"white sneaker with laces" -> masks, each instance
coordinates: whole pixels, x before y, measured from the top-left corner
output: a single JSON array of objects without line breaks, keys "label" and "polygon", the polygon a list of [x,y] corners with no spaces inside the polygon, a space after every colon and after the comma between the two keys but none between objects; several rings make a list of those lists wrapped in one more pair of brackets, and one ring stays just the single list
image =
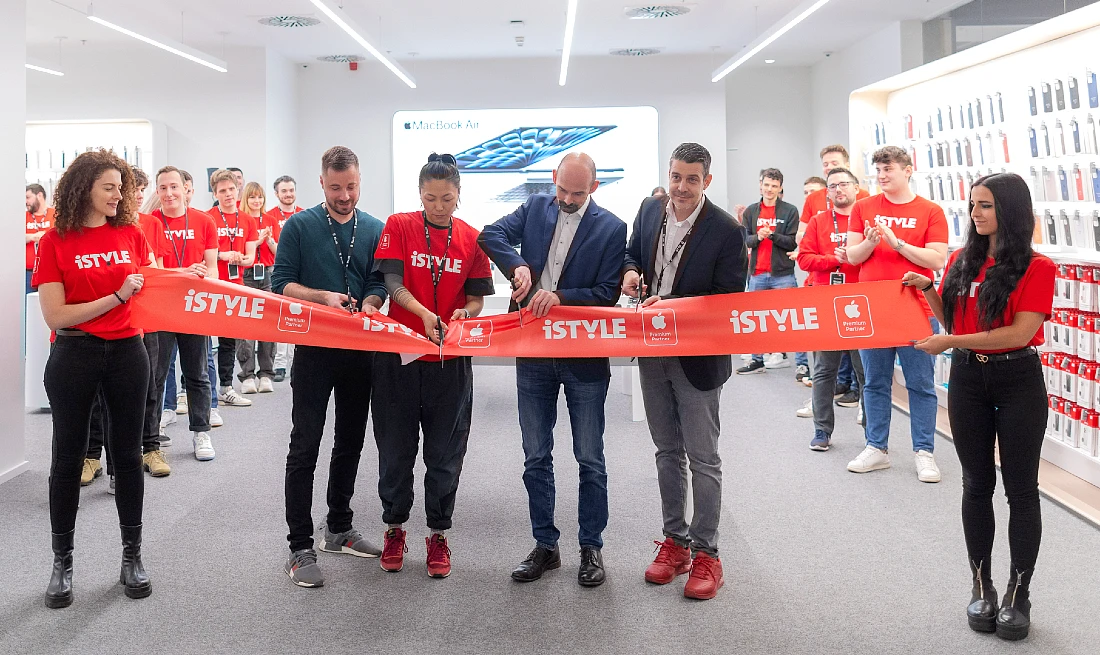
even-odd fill
[{"label": "white sneaker with laces", "polygon": [[258,392],[258,387],[255,378],[250,378],[241,382],[241,394],[254,394]]},{"label": "white sneaker with laces", "polygon": [[243,397],[231,386],[223,386],[218,398],[220,404],[228,406],[246,407],[252,405],[252,401]]},{"label": "white sneaker with laces", "polygon": [[863,426],[864,418],[864,413],[863,408],[861,403],[856,418],[856,422],[858,425]]},{"label": "white sneaker with laces", "polygon": [[773,353],[765,357],[765,368],[772,369],[789,368],[791,364],[790,358],[787,357],[786,353]]},{"label": "white sneaker with laces", "polygon": [[173,410],[167,409],[163,409],[160,422],[160,426],[162,430],[168,426],[177,422],[177,415]]},{"label": "white sneaker with laces", "polygon": [[270,393],[274,391],[274,388],[272,379],[264,377],[259,379],[258,391],[261,393]]},{"label": "white sneaker with laces", "polygon": [[215,451],[209,434],[205,432],[193,432],[194,455],[197,460],[202,461],[209,461],[215,459]]},{"label": "white sneaker with laces", "polygon": [[941,481],[941,474],[934,458],[933,454],[927,451],[921,450],[915,453],[915,461],[917,474],[920,481],[928,483],[937,483]]},{"label": "white sneaker with laces", "polygon": [[183,415],[188,413],[188,409],[187,398],[186,392],[182,392],[177,394],[177,402],[175,412],[178,415]]},{"label": "white sneaker with laces", "polygon": [[796,411],[796,416],[800,418],[813,418],[813,414],[812,397],[804,405],[804,406]]},{"label": "white sneaker with laces", "polygon": [[212,427],[220,427],[224,425],[224,422],[217,408],[211,408],[209,422]]},{"label": "white sneaker with laces", "polygon": [[888,453],[870,445],[868,445],[855,459],[848,463],[847,470],[856,473],[865,473],[877,470],[890,468],[891,464]]}]

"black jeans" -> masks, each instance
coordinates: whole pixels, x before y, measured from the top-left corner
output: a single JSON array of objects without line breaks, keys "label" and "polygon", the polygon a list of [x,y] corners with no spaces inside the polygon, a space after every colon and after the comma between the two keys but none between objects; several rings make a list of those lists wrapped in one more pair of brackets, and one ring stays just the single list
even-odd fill
[{"label": "black jeans", "polygon": [[968,555],[975,562],[989,562],[996,531],[992,496],[997,482],[993,448],[998,447],[1005,493],[1010,506],[1009,525],[1009,547],[1014,566],[1021,570],[1033,568],[1041,542],[1042,521],[1037,480],[1048,409],[1045,383],[1038,355],[1010,361],[981,363],[972,355],[968,358],[957,352],[953,357],[949,390],[949,416],[954,442],[963,470],[962,520]]},{"label": "black jeans", "polygon": [[188,399],[189,429],[194,432],[208,432],[211,428],[209,423],[211,399],[211,384],[207,372],[207,336],[165,332],[158,332],[159,350],[156,379],[157,387],[154,393],[157,398],[163,397],[173,346],[178,346],[178,358]]},{"label": "black jeans", "polygon": [[[149,360],[150,373],[146,402],[142,441],[142,449],[143,453],[159,450],[159,425],[162,401],[157,389],[155,373],[159,356],[159,340],[157,331],[144,334],[143,341]],[[101,392],[97,396],[93,405],[89,433],[89,445],[87,459],[100,459],[103,452],[104,436],[108,430],[106,416],[103,410],[104,403]],[[106,461],[107,474],[114,474],[109,452]]]},{"label": "black jeans", "polygon": [[80,494],[80,477],[88,446],[88,430],[93,404],[98,393],[102,392],[107,420],[107,446],[113,465],[116,482],[116,504],[120,525],[134,526],[142,523],[143,483],[140,448],[145,412],[145,399],[149,376],[148,356],[139,336],[117,340],[106,340],[91,336],[75,337],[58,336],[46,365],[44,381],[53,417],[53,448],[49,484],[51,530],[61,535],[74,529]]},{"label": "black jeans", "polygon": [[313,547],[313,523],[311,514],[314,478],[330,395],[335,397],[334,441],[330,461],[327,493],[328,513],[326,521],[330,530],[337,533],[351,530],[353,515],[350,505],[354,490],[358,466],[365,439],[365,431],[371,397],[371,386],[374,352],[297,346],[292,373],[292,428],[286,465],[285,484],[286,518],[289,530],[288,539],[291,551]]},{"label": "black jeans", "polygon": [[217,358],[218,383],[223,387],[228,386],[232,386],[234,369],[236,362],[237,339],[222,337],[218,337]]},{"label": "black jeans", "polygon": [[430,529],[443,530],[450,529],[460,475],[470,433],[473,381],[470,357],[460,357],[438,362],[415,361],[402,367],[399,354],[378,352],[375,362],[372,404],[374,432],[379,458],[379,494],[383,507],[383,523],[402,524],[408,521],[414,498],[413,471],[419,449],[421,428],[424,435],[424,461],[426,468],[424,483],[427,524]]}]

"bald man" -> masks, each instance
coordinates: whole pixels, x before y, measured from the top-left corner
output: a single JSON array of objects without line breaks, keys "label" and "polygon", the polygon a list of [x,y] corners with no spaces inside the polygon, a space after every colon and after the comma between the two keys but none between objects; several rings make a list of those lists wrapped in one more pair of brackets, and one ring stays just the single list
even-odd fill
[{"label": "bald man", "polygon": [[[626,224],[612,213],[597,206],[590,196],[599,186],[594,162],[588,155],[577,153],[564,156],[554,174],[555,195],[533,194],[521,207],[484,229],[479,240],[481,247],[513,284],[512,311],[524,306],[525,320],[542,319],[557,305],[613,306],[619,297],[620,272],[625,260]],[[559,389],[564,387],[570,419],[574,454],[579,466],[579,529],[580,563],[578,583],[589,588],[602,584],[605,578],[602,556],[602,533],[608,521],[607,479],[603,447],[604,405],[610,379],[608,358],[518,358],[516,366],[520,428],[525,457],[523,479],[527,490],[535,549],[512,573],[512,579],[524,583],[539,579],[545,571],[560,568],[559,532],[554,523],[555,487],[552,456]]]}]

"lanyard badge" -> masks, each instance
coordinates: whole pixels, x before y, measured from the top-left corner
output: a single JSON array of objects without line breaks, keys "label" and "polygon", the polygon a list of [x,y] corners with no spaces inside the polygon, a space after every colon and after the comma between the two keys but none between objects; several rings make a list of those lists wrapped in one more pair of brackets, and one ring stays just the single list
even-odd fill
[{"label": "lanyard badge", "polygon": [[358,309],[358,301],[353,297],[350,285],[348,270],[352,260],[357,231],[358,219],[358,215],[357,211],[353,209],[353,225],[351,238],[349,244],[347,258],[344,257],[335,229],[333,220],[330,215],[326,205],[325,207],[326,217],[334,243],[335,250],[342,267],[343,275],[348,299],[348,303],[345,307],[351,313],[355,313]]}]

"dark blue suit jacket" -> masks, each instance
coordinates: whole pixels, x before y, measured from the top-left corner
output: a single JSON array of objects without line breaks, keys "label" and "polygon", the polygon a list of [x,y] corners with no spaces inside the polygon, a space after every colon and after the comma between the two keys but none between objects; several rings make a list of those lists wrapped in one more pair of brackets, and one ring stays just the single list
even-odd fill
[{"label": "dark blue suit jacket", "polygon": [[[681,255],[670,294],[661,297],[668,298],[744,292],[747,273],[747,254],[744,229],[732,216],[706,199]],[[654,264],[659,243],[660,229],[665,219],[667,198],[650,198],[643,202],[636,217],[627,250],[625,270],[632,269],[643,274],[652,294],[656,294],[656,273]],[[732,374],[731,355],[679,357],[684,374],[697,389],[704,391],[719,388]]]},{"label": "dark blue suit jacket", "polygon": [[[626,244],[626,223],[591,200],[581,220],[565,261],[556,293],[563,305],[614,306],[620,296],[621,280]],[[484,228],[479,238],[479,243],[488,256],[506,276],[511,277],[516,267],[529,266],[533,283],[537,283],[546,265],[559,213],[558,203],[553,195],[535,194],[513,212]],[[592,380],[611,376],[608,358],[569,359],[573,374],[583,380]]]}]

